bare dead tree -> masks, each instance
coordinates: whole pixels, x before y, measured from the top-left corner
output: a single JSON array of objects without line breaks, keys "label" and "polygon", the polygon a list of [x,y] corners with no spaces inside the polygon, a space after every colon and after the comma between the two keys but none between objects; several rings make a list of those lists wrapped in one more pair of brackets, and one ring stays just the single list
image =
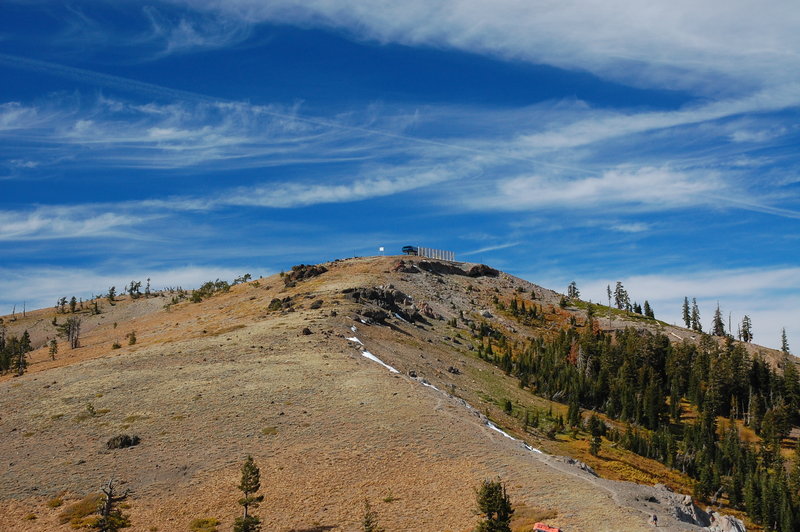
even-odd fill
[{"label": "bare dead tree", "polygon": [[100,489],[105,497],[100,511],[101,517],[94,526],[102,532],[115,532],[119,529],[129,527],[130,523],[128,517],[123,514],[118,505],[130,495],[131,491],[129,488],[120,493],[115,485],[115,481],[112,477],[108,483]]}]

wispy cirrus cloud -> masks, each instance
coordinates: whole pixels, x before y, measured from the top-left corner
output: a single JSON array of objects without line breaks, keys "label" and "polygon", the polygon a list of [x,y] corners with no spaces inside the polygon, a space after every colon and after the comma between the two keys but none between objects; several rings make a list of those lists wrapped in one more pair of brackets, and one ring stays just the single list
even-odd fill
[{"label": "wispy cirrus cloud", "polygon": [[199,15],[195,13],[167,14],[151,5],[141,8],[151,25],[150,31],[138,36],[139,43],[158,44],[160,48],[156,53],[156,57],[161,57],[179,53],[186,53],[226,47],[239,44],[251,35],[252,26],[238,18],[203,15]]},{"label": "wispy cirrus cloud", "polygon": [[136,237],[128,229],[144,223],[153,216],[135,216],[131,214],[107,211],[98,213],[83,206],[51,206],[38,208],[30,211],[0,211],[0,241],[28,241],[58,239],[107,237],[117,236]]},{"label": "wispy cirrus cloud", "polygon": [[[250,22],[272,22],[341,29],[358,38],[420,46],[434,46],[552,65],[562,68],[587,70],[605,78],[643,86],[711,91],[748,91],[761,86],[782,84],[797,71],[800,42],[796,29],[800,23],[800,16],[791,1],[773,2],[769,7],[746,2],[708,2],[701,4],[684,0],[663,4],[643,4],[626,0],[588,4],[577,0],[533,3],[508,0],[487,3],[476,0],[450,0],[433,4],[422,0],[398,3],[383,0],[359,1],[311,0],[301,4],[288,0],[279,0],[267,3],[256,0],[173,0],[176,4],[223,14]],[[737,80],[738,87],[731,87],[730,80]]]},{"label": "wispy cirrus cloud", "polygon": [[506,249],[520,245],[520,242],[511,242],[507,243],[488,246],[484,247],[474,250],[459,253],[459,256],[469,256],[501,250]]},{"label": "wispy cirrus cloud", "polygon": [[664,168],[642,168],[630,169],[625,167],[606,171],[602,175],[574,178],[565,176],[527,175],[497,180],[479,195],[473,189],[460,196],[460,201],[469,208],[477,210],[505,210],[516,211],[534,209],[571,208],[581,210],[588,210],[600,208],[646,208],[658,210],[713,202],[711,195],[716,195],[727,186],[723,180],[713,176],[694,176]]}]

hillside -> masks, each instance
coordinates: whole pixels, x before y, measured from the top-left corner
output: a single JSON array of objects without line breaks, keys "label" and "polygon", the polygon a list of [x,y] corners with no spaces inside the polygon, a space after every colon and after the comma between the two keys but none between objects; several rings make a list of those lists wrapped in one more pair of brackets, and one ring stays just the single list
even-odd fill
[{"label": "hillside", "polygon": [[[692,488],[687,478],[655,461],[630,454],[606,440],[599,458],[588,454],[589,438],[528,427],[520,414],[531,411],[567,416],[567,406],[532,393],[513,376],[478,356],[474,328],[483,324],[511,345],[531,337],[556,339],[567,326],[618,332],[630,327],[664,334],[674,342],[696,339],[685,329],[616,311],[594,310],[594,325],[586,319],[587,303],[576,301],[561,307],[562,295],[486,267],[402,257],[372,257],[330,262],[323,269],[301,268],[287,274],[243,283],[194,303],[169,291],[135,299],[99,300],[100,315],[82,310],[81,347],[71,350],[61,338],[55,360],[50,360],[47,343],[56,333],[53,308],[4,318],[8,336],[28,330],[34,347],[27,372],[22,377],[0,376],[0,530],[71,530],[58,519],[64,506],[52,508],[47,503],[60,496],[67,504],[93,492],[113,476],[131,488],[131,530],[188,530],[192,519],[215,516],[228,530],[237,514],[239,468],[249,453],[261,468],[264,503],[257,511],[267,530],[357,530],[368,497],[386,530],[471,530],[476,522],[474,489],[482,480],[499,477],[506,483],[517,511],[515,529],[528,531],[538,517],[567,530],[649,530],[648,515],[658,513],[661,525],[672,530],[700,530],[675,518],[676,499],[668,490],[623,482],[662,483],[685,493]],[[535,304],[540,316],[528,323],[507,311],[518,298]],[[142,443],[126,449],[107,450],[106,441],[121,433],[138,435]],[[746,349],[778,367],[781,353],[748,344]],[[590,473],[559,455],[574,456],[597,470],[599,478]],[[128,346],[127,335],[135,331],[136,343]],[[62,324],[68,315],[54,314]]]}]

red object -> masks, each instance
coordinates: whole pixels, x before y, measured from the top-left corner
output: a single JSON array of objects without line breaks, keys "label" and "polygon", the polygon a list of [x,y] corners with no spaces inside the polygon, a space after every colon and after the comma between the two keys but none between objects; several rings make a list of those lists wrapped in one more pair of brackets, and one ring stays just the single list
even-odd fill
[{"label": "red object", "polygon": [[534,526],[534,532],[561,532],[561,529],[556,527],[551,527],[543,523],[536,522]]}]

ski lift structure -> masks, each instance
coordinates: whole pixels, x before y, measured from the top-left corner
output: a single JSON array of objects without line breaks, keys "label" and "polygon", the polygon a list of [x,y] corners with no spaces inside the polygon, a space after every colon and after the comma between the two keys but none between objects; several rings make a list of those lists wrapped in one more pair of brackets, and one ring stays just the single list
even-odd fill
[{"label": "ski lift structure", "polygon": [[402,252],[407,255],[418,256],[432,259],[449,261],[454,262],[455,260],[455,252],[450,251],[418,246],[409,246],[411,245],[402,247]]}]

